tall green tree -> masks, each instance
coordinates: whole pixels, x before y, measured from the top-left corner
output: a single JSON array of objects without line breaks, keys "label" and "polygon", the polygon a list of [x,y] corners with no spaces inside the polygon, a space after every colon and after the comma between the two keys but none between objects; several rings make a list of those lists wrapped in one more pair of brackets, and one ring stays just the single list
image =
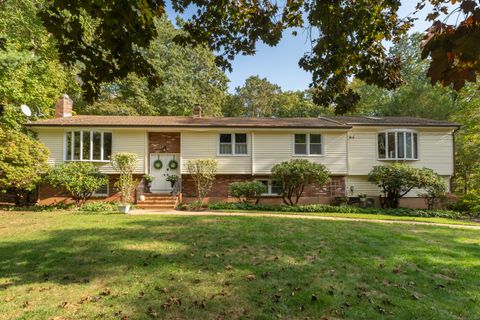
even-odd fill
[{"label": "tall green tree", "polygon": [[79,88],[74,80],[75,73],[70,69],[65,68],[60,62],[54,40],[48,32],[37,15],[38,7],[43,4],[45,0],[4,0],[0,6],[0,38],[5,38],[0,53],[0,105],[4,105],[4,113],[2,119],[4,125],[18,129],[18,125],[26,121],[25,116],[19,112],[19,105],[26,104],[36,112],[38,111],[48,116],[54,113],[54,105],[59,96],[67,91],[74,91]]},{"label": "tall green tree", "polygon": [[400,38],[402,39],[390,49],[392,55],[401,56],[403,85],[393,90],[388,90],[374,86],[368,85],[356,78],[349,87],[361,97],[355,111],[351,114],[379,115],[390,116],[413,116],[446,120],[451,116],[458,105],[457,101],[458,93],[449,88],[445,88],[439,85],[432,86],[426,74],[430,61],[422,60],[420,46],[422,35],[418,33]]},{"label": "tall green tree", "polygon": [[226,92],[228,79],[220,68],[216,65],[213,53],[203,46],[191,47],[183,47],[177,44],[172,40],[182,32],[176,29],[168,19],[165,17],[158,20],[156,24],[158,30],[156,38],[152,40],[149,48],[145,51],[144,55],[157,73],[162,79],[162,85],[155,88],[150,88],[147,80],[132,73],[122,80],[103,85],[97,102],[85,108],[80,105],[79,112],[93,114],[181,115],[190,115],[195,104],[200,104],[206,116],[221,116],[221,106],[226,96]]},{"label": "tall green tree", "polygon": [[223,111],[224,115],[229,116],[260,117],[269,117],[273,115],[274,104],[276,96],[282,91],[279,86],[271,83],[265,78],[261,78],[258,76],[251,76],[245,80],[245,84],[235,88],[235,95],[230,99],[229,104],[225,105]]},{"label": "tall green tree", "polygon": [[280,117],[284,118],[293,117],[315,117],[332,111],[318,105],[313,102],[312,91],[308,90],[302,91],[289,91],[283,92],[279,86],[270,82],[265,78],[261,78],[258,76],[252,76],[247,78],[244,85],[236,88],[234,93],[227,98],[222,108],[223,116],[252,117]]}]

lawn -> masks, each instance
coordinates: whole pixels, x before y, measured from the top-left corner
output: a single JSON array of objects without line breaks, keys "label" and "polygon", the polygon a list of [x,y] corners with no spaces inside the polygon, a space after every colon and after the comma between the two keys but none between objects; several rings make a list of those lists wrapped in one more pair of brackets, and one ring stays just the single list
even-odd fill
[{"label": "lawn", "polygon": [[480,319],[480,231],[418,225],[396,225],[346,221],[323,221],[296,219],[276,219],[265,217],[152,216],[94,215],[63,213],[0,213],[0,319],[222,319],[270,319],[274,318],[305,319]]}]

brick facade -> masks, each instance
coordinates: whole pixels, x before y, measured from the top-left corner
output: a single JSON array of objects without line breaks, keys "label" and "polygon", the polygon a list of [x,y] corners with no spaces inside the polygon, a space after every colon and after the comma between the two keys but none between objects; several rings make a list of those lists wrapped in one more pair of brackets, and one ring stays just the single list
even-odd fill
[{"label": "brick facade", "polygon": [[[38,198],[37,203],[44,205],[49,205],[62,203],[69,204],[74,202],[62,189],[53,187],[49,185],[43,184],[38,187]],[[108,175],[109,182],[108,193],[108,197],[92,197],[91,200],[100,200],[105,201],[116,202],[120,201],[120,194],[116,187],[115,188],[115,183],[118,179],[119,175]],[[134,175],[134,177],[138,182],[137,190],[140,192],[143,190],[142,175]],[[132,195],[133,197],[136,195]]]},{"label": "brick facade", "polygon": [[[176,132],[176,133],[152,132],[148,133],[149,145],[149,153],[180,153],[180,133]],[[164,151],[164,147],[167,149]]]},{"label": "brick facade", "polygon": [[[330,180],[325,186],[321,187],[310,185],[306,187],[303,195],[299,202],[303,204],[320,203],[330,203],[334,196],[345,196],[345,176],[332,176]],[[249,181],[257,179],[268,178],[267,176],[235,175],[217,175],[214,183],[208,195],[209,201],[217,202],[218,201],[228,201],[233,200],[229,194],[229,185],[234,182],[243,181]],[[194,181],[190,175],[182,175],[182,188],[183,196],[186,201],[193,200],[196,195],[196,191]],[[282,203],[282,196],[266,196],[261,199],[260,203]]]}]

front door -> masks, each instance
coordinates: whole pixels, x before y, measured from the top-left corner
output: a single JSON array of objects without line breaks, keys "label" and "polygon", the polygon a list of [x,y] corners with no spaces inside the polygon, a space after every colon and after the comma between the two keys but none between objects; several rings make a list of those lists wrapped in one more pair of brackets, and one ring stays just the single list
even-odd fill
[{"label": "front door", "polygon": [[[179,176],[179,158],[178,154],[152,153],[150,155],[150,172],[155,178],[152,183],[151,190],[153,192],[168,192],[172,191],[172,185],[170,181],[167,181],[167,177],[173,175]],[[174,167],[174,163],[170,166],[172,160],[175,160],[178,164],[176,169],[173,169],[170,167]]]}]

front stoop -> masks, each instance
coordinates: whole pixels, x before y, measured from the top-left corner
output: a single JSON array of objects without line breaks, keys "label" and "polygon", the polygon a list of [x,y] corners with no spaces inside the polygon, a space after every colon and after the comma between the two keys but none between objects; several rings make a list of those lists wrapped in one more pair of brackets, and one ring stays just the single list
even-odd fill
[{"label": "front stoop", "polygon": [[139,209],[174,209],[176,205],[176,197],[169,194],[146,193],[141,194],[145,197],[145,200],[143,201],[138,200],[137,207]]}]

